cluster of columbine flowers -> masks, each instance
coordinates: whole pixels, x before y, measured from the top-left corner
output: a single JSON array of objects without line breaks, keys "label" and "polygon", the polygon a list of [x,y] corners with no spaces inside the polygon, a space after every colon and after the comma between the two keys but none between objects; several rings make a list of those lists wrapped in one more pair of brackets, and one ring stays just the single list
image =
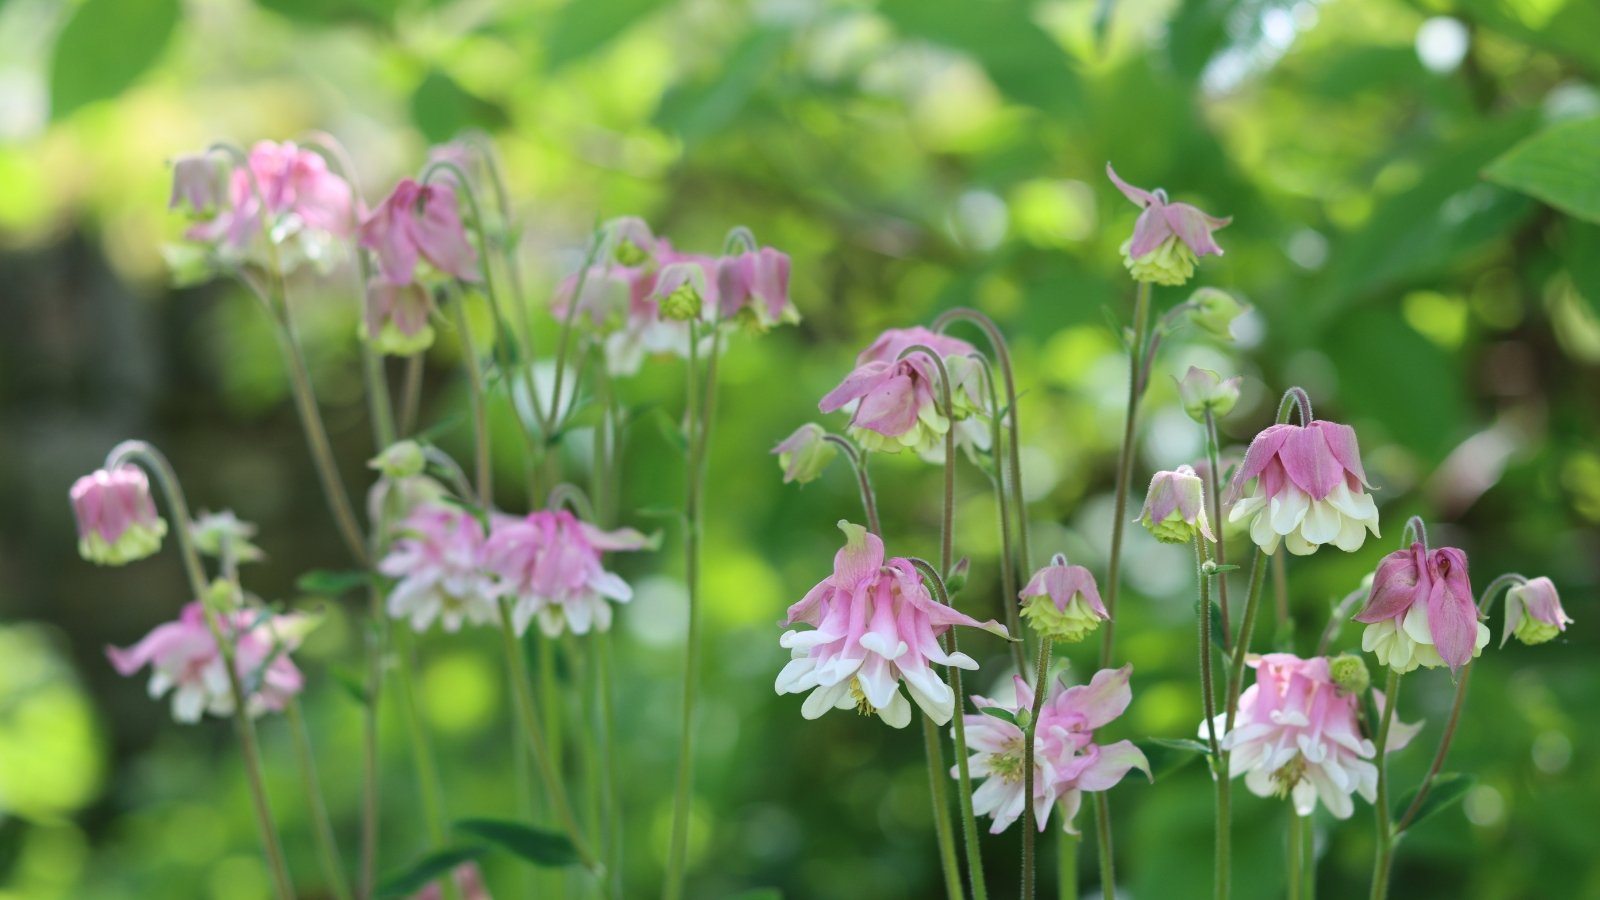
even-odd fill
[{"label": "cluster of columbine flowers", "polygon": [[[553,389],[534,378],[534,332],[520,280],[516,235],[493,152],[479,139],[437,147],[419,176],[400,179],[383,202],[368,208],[351,181],[350,158],[334,139],[318,133],[302,144],[262,142],[246,152],[222,145],[174,161],[170,207],[190,218],[181,242],[167,251],[180,282],[232,276],[253,294],[277,327],[309,448],[341,538],[360,572],[309,577],[307,591],[334,594],[365,585],[371,597],[363,780],[361,896],[373,895],[378,847],[377,696],[390,676],[398,680],[402,702],[414,704],[409,661],[388,675],[385,618],[406,623],[414,633],[482,626],[502,630],[522,728],[515,750],[533,755],[559,831],[541,836],[542,846],[604,878],[607,895],[621,896],[619,841],[591,847],[567,798],[560,767],[562,747],[550,748],[529,687],[520,637],[537,620],[542,637],[604,635],[633,590],[604,564],[606,553],[655,549],[657,538],[595,524],[615,514],[621,414],[611,380],[639,372],[649,355],[672,354],[686,359],[687,567],[697,572],[705,450],[712,425],[715,363],[725,334],[766,330],[799,319],[789,296],[790,258],[735,228],[719,256],[683,253],[637,218],[617,218],[599,228],[576,272],[561,282],[548,307],[557,325]],[[266,794],[253,720],[269,712],[287,712],[298,723],[296,703],[307,681],[291,656],[318,617],[282,611],[244,590],[238,566],[263,559],[251,525],[225,512],[191,521],[176,474],[158,449],[129,441],[71,489],[82,556],[101,565],[121,565],[155,554],[168,531],[152,492],[152,476],[165,495],[195,599],[129,649],[107,648],[115,669],[128,676],[148,666],[152,697],[169,694],[178,721],[231,715],[238,726],[264,849],[279,900],[295,896]],[[346,269],[363,297],[358,323],[376,455],[363,529],[337,468],[296,332],[289,288]],[[474,477],[441,449],[414,439],[422,356],[444,332],[461,341],[472,406]],[[497,507],[487,420],[487,382],[512,390],[532,512],[515,516]],[[667,885],[681,892],[691,774],[687,741],[694,716],[697,639],[691,637],[685,675],[683,739]],[[594,499],[560,477],[556,442],[585,402],[596,406]],[[419,744],[415,758],[434,849],[469,858],[483,848],[450,848],[432,759]],[[353,896],[320,798],[311,803],[328,890],[341,900]],[[489,894],[471,861],[415,896],[482,900]],[[495,331],[492,353],[480,359],[464,306],[484,302]],[[406,389],[397,404],[390,394],[386,356],[406,359]],[[307,789],[318,796],[305,729],[295,726]],[[503,823],[476,834],[492,841],[527,832],[525,823]],[[690,577],[690,631],[697,630],[697,580]],[[480,201],[488,185],[500,202],[495,219]],[[437,874],[425,859],[415,884]],[[210,579],[203,556],[216,559],[218,575]]]}]

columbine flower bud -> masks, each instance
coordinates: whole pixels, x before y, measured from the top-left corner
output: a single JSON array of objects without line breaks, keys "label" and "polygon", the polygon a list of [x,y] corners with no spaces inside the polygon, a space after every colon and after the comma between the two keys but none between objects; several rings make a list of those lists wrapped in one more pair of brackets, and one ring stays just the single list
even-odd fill
[{"label": "columbine flower bud", "polygon": [[1367,690],[1370,685],[1370,673],[1363,658],[1354,654],[1343,654],[1331,659],[1329,663],[1330,678],[1341,692],[1348,694],[1358,694]]},{"label": "columbine flower bud", "polygon": [[1187,414],[1197,422],[1203,422],[1208,409],[1216,419],[1224,416],[1233,409],[1239,399],[1242,376],[1224,379],[1216,372],[1191,366],[1183,377],[1177,381],[1180,400]]},{"label": "columbine flower bud", "polygon": [[1191,466],[1181,465],[1175,470],[1157,472],[1151,481],[1141,518],[1142,525],[1158,540],[1167,543],[1186,543],[1192,540],[1197,532],[1203,535],[1209,540],[1215,541],[1206,516],[1202,481]]},{"label": "columbine flower bud", "polygon": [[834,444],[826,439],[827,432],[820,426],[814,423],[806,423],[773,448],[784,474],[784,484],[795,482],[805,484],[818,478],[839,452]]},{"label": "columbine flower bud", "polygon": [[226,615],[243,607],[243,598],[241,590],[235,583],[223,578],[219,578],[212,581],[206,592],[200,599],[205,608],[222,615]]},{"label": "columbine flower bud", "polygon": [[391,445],[367,463],[370,468],[380,471],[385,477],[397,479],[419,475],[424,471],[426,464],[426,456],[422,446],[413,440],[402,440]]},{"label": "columbine flower bud", "polygon": [[1092,574],[1082,566],[1069,565],[1064,554],[1057,553],[1050,564],[1035,573],[1019,595],[1023,605],[1021,614],[1040,635],[1059,642],[1075,643],[1098,628],[1099,623],[1109,618]]},{"label": "columbine flower bud", "polygon": [[70,492],[79,532],[79,552],[86,560],[102,565],[120,565],[150,556],[158,551],[167,529],[166,523],[157,513],[145,472],[132,464],[112,470],[102,469],[76,480]]},{"label": "columbine flower bud", "polygon": [[700,316],[707,288],[704,269],[698,265],[683,263],[673,263],[663,269],[654,289],[654,298],[658,303],[661,318],[674,321],[688,321]]},{"label": "columbine flower bud", "polygon": [[208,216],[224,203],[224,193],[222,172],[214,160],[206,154],[190,154],[178,157],[173,163],[173,186],[168,209],[187,208],[190,213],[196,216]]},{"label": "columbine flower bud", "polygon": [[1501,647],[1513,633],[1525,645],[1541,644],[1549,641],[1565,630],[1566,625],[1574,622],[1564,612],[1554,585],[1548,577],[1538,577],[1512,587],[1506,593],[1506,617]]},{"label": "columbine flower bud", "polygon": [[1108,162],[1107,173],[1110,179],[1126,197],[1144,210],[1137,220],[1133,234],[1121,247],[1125,265],[1135,280],[1171,286],[1183,285],[1192,275],[1199,256],[1223,254],[1211,234],[1230,223],[1232,218],[1215,218],[1188,204],[1170,203],[1164,191],[1146,191],[1120,180]]},{"label": "columbine flower bud", "polygon": [[953,596],[963,590],[968,582],[970,574],[970,557],[961,557],[945,577],[945,584],[947,592]]},{"label": "columbine flower bud", "polygon": [[1220,341],[1233,341],[1232,323],[1249,308],[1229,293],[1213,287],[1201,287],[1190,296],[1187,318],[1191,324]]},{"label": "columbine flower bud", "polygon": [[608,224],[607,229],[612,259],[620,266],[631,268],[641,266],[652,260],[657,242],[649,226],[642,218],[629,216],[616,219]]},{"label": "columbine flower bud", "polygon": [[257,562],[265,558],[262,550],[250,542],[258,530],[254,524],[241,520],[229,509],[215,513],[202,513],[191,525],[191,535],[196,549],[202,554],[220,558],[223,554],[223,548],[225,541],[235,562]]}]

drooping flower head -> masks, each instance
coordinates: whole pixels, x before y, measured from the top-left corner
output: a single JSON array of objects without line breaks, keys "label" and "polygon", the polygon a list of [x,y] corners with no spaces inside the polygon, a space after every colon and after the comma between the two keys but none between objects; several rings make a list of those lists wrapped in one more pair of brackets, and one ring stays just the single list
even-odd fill
[{"label": "drooping flower head", "polygon": [[1109,615],[1102,601],[1094,578],[1087,568],[1069,564],[1064,554],[1057,553],[1050,564],[1035,572],[1019,594],[1022,605],[1021,615],[1040,634],[1057,642],[1076,643],[1098,628],[1099,623],[1108,619]]},{"label": "drooping flower head", "polygon": [[173,161],[173,182],[169,205],[170,210],[185,209],[191,216],[204,217],[213,214],[225,201],[224,174],[217,161],[210,154],[188,154],[180,156]]},{"label": "drooping flower head", "polygon": [[[952,427],[957,428],[956,443],[965,449],[989,447],[989,431],[983,420],[988,414],[979,365],[970,355],[976,351],[969,343],[918,327],[888,330],[856,358],[856,368],[818,404],[822,413],[843,409],[851,414],[849,433],[866,449],[892,453],[908,447],[930,461],[943,459],[943,435]],[[940,354],[950,378],[952,411],[943,410],[937,369],[925,353],[902,354],[919,343]]]},{"label": "drooping flower head", "polygon": [[1222,255],[1223,251],[1213,238],[1213,232],[1229,224],[1232,219],[1214,217],[1189,204],[1171,203],[1163,190],[1147,191],[1122,181],[1108,162],[1106,173],[1115,186],[1131,201],[1143,210],[1137,220],[1133,234],[1121,247],[1125,265],[1135,280],[1171,286],[1182,285],[1191,277],[1199,257],[1207,255]]},{"label": "drooping flower head", "polygon": [[484,529],[478,518],[465,509],[442,502],[425,502],[407,514],[392,549],[378,564],[378,571],[387,576],[400,579],[388,595],[387,608],[390,617],[408,620],[415,631],[423,632],[438,619],[446,631],[456,632],[464,621],[477,625],[495,622],[499,614],[490,578],[483,566]]},{"label": "drooping flower head", "polygon": [[1181,465],[1171,471],[1159,471],[1153,476],[1141,515],[1141,523],[1157,540],[1168,543],[1186,543],[1193,540],[1197,532],[1209,540],[1216,541],[1208,523],[1203,492],[1203,482],[1191,466]]},{"label": "drooping flower head", "polygon": [[1239,399],[1242,380],[1240,376],[1224,379],[1214,371],[1191,366],[1177,384],[1181,404],[1188,415],[1197,422],[1204,422],[1206,412],[1210,412],[1214,419],[1223,417],[1233,409]]},{"label": "drooping flower head", "polygon": [[435,182],[424,185],[408,178],[400,181],[389,196],[360,224],[360,246],[373,250],[377,257],[379,273],[390,285],[409,285],[418,281],[416,270],[419,260],[425,261],[437,271],[467,281],[479,280],[477,257],[469,241],[458,208],[454,189],[449,183]]},{"label": "drooping flower head", "polygon": [[82,558],[100,565],[120,565],[150,556],[158,551],[167,529],[166,523],[157,513],[146,474],[137,465],[127,464],[112,470],[101,469],[76,481],[69,491],[79,532],[78,548]]},{"label": "drooping flower head", "polygon": [[[1219,714],[1213,722],[1224,750],[1231,751],[1229,778],[1245,775],[1246,786],[1257,796],[1289,797],[1298,815],[1310,816],[1319,800],[1336,818],[1348,818],[1354,810],[1351,795],[1357,792],[1371,803],[1376,799],[1377,769],[1369,760],[1377,754],[1374,744],[1361,734],[1358,721],[1359,694],[1341,691],[1330,675],[1328,658],[1302,659],[1291,654],[1277,653],[1251,657],[1248,664],[1256,669],[1256,682],[1241,694],[1233,731],[1222,734],[1227,714]],[[1391,723],[1386,751],[1400,750],[1412,740],[1422,725],[1402,723],[1397,717]],[[1375,691],[1378,708],[1382,710],[1386,699]],[[1208,726],[1201,722],[1200,737],[1208,736]]]},{"label": "drooping flower head", "polygon": [[1525,645],[1536,645],[1550,641],[1574,621],[1567,616],[1561,605],[1555,586],[1549,578],[1541,576],[1512,586],[1506,593],[1506,615],[1501,647],[1513,634]]},{"label": "drooping flower head", "polygon": [[236,563],[259,562],[265,558],[264,552],[251,542],[257,531],[255,524],[239,519],[230,509],[214,513],[202,512],[191,524],[191,535],[195,547],[200,553],[216,558],[223,558],[225,548]]},{"label": "drooping flower head", "polygon": [[[127,677],[148,665],[151,669],[149,695],[156,700],[172,691],[171,708],[175,721],[193,724],[205,713],[226,717],[234,712],[234,700],[221,652],[206,621],[203,606],[197,601],[185,605],[178,620],[158,626],[131,648],[106,647],[106,653],[116,671]],[[247,708],[252,717],[283,709],[284,705],[303,688],[303,677],[288,655],[298,646],[305,629],[305,618],[297,614],[273,615],[252,609],[241,609],[223,616],[223,631],[234,640],[234,667],[243,689],[248,693]]]},{"label": "drooping flower head", "polygon": [[[1055,683],[1041,710],[1034,737],[1034,807],[1037,830],[1044,831],[1052,808],[1060,804],[1063,831],[1078,834],[1073,822],[1084,792],[1107,791],[1135,767],[1150,776],[1147,757],[1129,740],[1102,746],[1093,742],[1094,731],[1120,716],[1131,701],[1131,665],[1097,672],[1089,684],[1065,688]],[[1002,833],[1025,809],[1025,731],[1020,725],[1031,710],[1035,691],[1020,677],[1014,676],[1016,699],[1010,705],[975,695],[970,698],[981,714],[964,715],[968,748],[974,752],[968,763],[970,777],[985,781],[972,792],[974,814],[992,816],[991,834]],[[985,707],[1007,711],[1012,721],[981,713]]]},{"label": "drooping flower head", "polygon": [[757,331],[765,331],[776,325],[799,322],[799,313],[790,300],[789,289],[791,262],[788,255],[768,246],[721,257],[717,262],[717,273],[719,315],[722,320],[744,322]]},{"label": "drooping flower head", "polygon": [[773,448],[772,452],[778,455],[779,463],[784,473],[784,483],[796,482],[805,484],[818,478],[838,453],[838,448],[827,439],[827,431],[815,423],[806,423]]},{"label": "drooping flower head", "polygon": [[[351,234],[358,211],[350,184],[329,170],[323,156],[292,143],[259,142],[249,151],[246,166],[234,166],[228,177],[226,201],[209,207],[215,215],[190,227],[185,238],[211,246],[222,260],[265,266],[275,259],[287,274],[307,261],[326,272],[337,259],[340,239]],[[174,171],[174,191],[195,209],[195,201],[203,198],[199,185],[204,174],[196,162]],[[266,240],[275,245],[276,254],[267,251]]]},{"label": "drooping flower head", "polygon": [[[1315,419],[1305,426],[1277,423],[1260,432],[1252,442],[1229,487],[1234,501],[1229,516],[1230,522],[1249,523],[1251,539],[1267,553],[1275,552],[1281,540],[1292,554],[1309,555],[1321,545],[1330,543],[1342,550],[1355,551],[1363,545],[1367,531],[1379,535],[1377,508],[1365,489],[1370,487],[1362,466],[1355,432],[1350,426]],[[1255,492],[1245,497],[1243,490],[1249,481],[1256,480]]]},{"label": "drooping flower head", "polygon": [[1386,556],[1377,567],[1365,607],[1353,618],[1368,625],[1363,634],[1363,650],[1374,652],[1380,662],[1401,674],[1419,667],[1449,666],[1453,673],[1479,653],[1489,640],[1489,630],[1480,618],[1469,581],[1467,557],[1460,549],[1445,547],[1429,551],[1420,541]]},{"label": "drooping flower head", "polygon": [[395,285],[383,279],[373,279],[367,286],[360,337],[369,343],[377,353],[395,356],[413,356],[430,348],[436,335],[428,319],[433,307],[428,290],[420,284]]},{"label": "drooping flower head", "polygon": [[[668,317],[662,309],[661,281],[665,268],[678,265],[678,281],[667,294],[679,293],[686,283],[699,298],[701,319],[718,304],[715,258],[676,251],[666,238],[654,238],[649,253],[623,252],[612,260],[569,275],[559,284],[552,309],[557,318],[572,316],[604,334],[607,368],[614,375],[625,376],[637,373],[647,355],[669,353],[684,357],[689,355],[691,331],[689,322]],[[627,241],[646,240],[647,231],[621,229],[613,223],[612,236],[631,234]],[[634,265],[623,264],[623,259],[636,260]],[[691,298],[684,296],[679,301],[688,302]],[[704,335],[702,345],[710,340]]]},{"label": "drooping flower head", "polygon": [[831,709],[856,709],[864,715],[876,714],[892,727],[903,728],[911,721],[910,705],[898,689],[901,683],[926,716],[940,725],[949,721],[954,712],[954,694],[929,663],[975,670],[978,664],[964,653],[945,654],[937,638],[954,625],[976,627],[1007,637],[1006,628],[993,621],[980,622],[934,600],[915,566],[905,558],[885,559],[883,541],[863,527],[840,521],[848,542],[835,556],[834,571],[789,609],[784,625],[807,624],[812,630],[788,630],[779,641],[793,656],[775,680],[778,695],[809,692],[801,710],[804,718],[815,719]]},{"label": "drooping flower head", "polygon": [[559,636],[567,626],[576,634],[608,630],[613,617],[609,601],[628,602],[633,594],[625,580],[603,568],[602,553],[609,551],[631,551],[654,547],[652,539],[630,528],[607,532],[564,510],[537,510],[524,518],[500,517],[494,523],[482,557],[485,565],[494,578],[493,594],[513,597],[513,624],[520,635],[536,615],[546,636]]}]

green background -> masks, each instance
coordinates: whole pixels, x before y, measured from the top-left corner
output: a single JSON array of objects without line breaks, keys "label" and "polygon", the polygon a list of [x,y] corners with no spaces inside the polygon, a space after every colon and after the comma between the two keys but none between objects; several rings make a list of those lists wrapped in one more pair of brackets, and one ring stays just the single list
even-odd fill
[{"label": "green background", "polygon": [[[260,595],[299,605],[298,573],[345,564],[300,437],[268,321],[228,282],[173,290],[160,251],[182,228],[165,210],[168,159],[216,140],[284,139],[325,128],[352,148],[369,202],[461,128],[486,128],[500,147],[522,220],[529,302],[540,310],[596,220],[636,212],[681,246],[713,253],[736,223],[791,254],[801,325],[731,342],[710,466],[705,660],[689,896],[712,899],[772,887],[793,898],[938,896],[920,738],[842,713],[804,722],[798,698],[773,695],[781,612],[828,571],[840,517],[859,518],[853,483],[841,466],[805,489],[783,486],[768,448],[805,420],[874,334],[968,304],[996,317],[1014,341],[1035,560],[1061,549],[1103,574],[1127,366],[1108,320],[1126,321],[1133,291],[1117,254],[1137,212],[1102,176],[1107,159],[1128,179],[1234,219],[1196,278],[1255,304],[1233,347],[1182,333],[1164,346],[1143,417],[1134,482],[1199,454],[1199,433],[1177,407],[1169,377],[1194,363],[1245,376],[1245,400],[1223,424],[1226,442],[1247,443],[1286,386],[1304,385],[1322,416],[1356,426],[1385,528],[1359,552],[1289,560],[1285,643],[1309,653],[1329,608],[1396,543],[1405,515],[1427,516],[1436,542],[1465,548],[1477,587],[1504,570],[1552,576],[1578,625],[1550,646],[1485,651],[1448,769],[1475,773],[1478,787],[1401,844],[1394,897],[1600,897],[1592,819],[1600,804],[1593,598],[1600,555],[1600,187],[1600,7],[1589,0],[1312,0],[763,2],[262,0],[0,0],[0,899],[268,896],[228,725],[179,726],[104,661],[104,644],[129,645],[186,599],[176,554],[106,571],[77,559],[66,489],[122,437],[149,437],[172,456],[193,502],[259,522],[268,561],[246,571]],[[669,823],[683,629],[679,530],[669,525],[661,553],[615,560],[639,595],[620,615],[618,694],[629,897],[654,893]],[[1105,737],[1191,737],[1197,724],[1191,560],[1134,529],[1128,542],[1118,650],[1135,664],[1133,706]],[[490,633],[424,639],[420,689],[456,816],[516,813],[502,665]],[[1210,790],[1198,765],[1148,784],[1134,778],[1113,791],[1122,887],[1141,899],[1208,895]],[[359,716],[336,675],[358,670],[359,620],[339,606],[301,655],[313,734],[343,847],[355,847]],[[317,387],[347,479],[364,486],[367,438],[347,277],[296,287]],[[912,459],[875,463],[891,554],[936,554],[939,473]],[[963,608],[999,618],[997,518],[982,474],[961,468],[956,552],[974,559]],[[385,710],[383,871],[398,871],[426,845],[402,730]],[[1239,898],[1281,894],[1284,808],[1237,790]],[[320,880],[282,722],[264,721],[270,784],[294,871],[309,898]],[[1348,823],[1317,818],[1323,896],[1364,893],[1373,844],[1367,805]],[[682,460],[653,427],[630,433],[624,510],[675,504]],[[1410,676],[1399,709],[1429,726],[1392,764],[1398,793],[1422,774],[1452,697],[1447,674]],[[424,418],[459,457],[468,455],[459,355],[447,338],[430,354]],[[623,385],[628,404],[680,408],[682,364],[663,358]],[[527,876],[500,857],[487,864],[498,897],[582,895],[581,882]],[[985,842],[992,891],[1014,890],[1017,829]],[[973,635],[977,694],[1005,679],[1004,646]],[[519,510],[515,437],[501,422],[501,505]],[[1073,677],[1091,673],[1089,648],[1072,649]],[[1182,301],[1184,290],[1157,289],[1158,309]]]}]

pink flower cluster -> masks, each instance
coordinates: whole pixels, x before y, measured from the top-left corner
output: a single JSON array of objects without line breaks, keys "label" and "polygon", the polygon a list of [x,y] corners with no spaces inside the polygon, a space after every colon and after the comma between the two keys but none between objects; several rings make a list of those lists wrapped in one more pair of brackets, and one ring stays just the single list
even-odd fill
[{"label": "pink flower cluster", "polygon": [[[977,352],[969,342],[935,333],[923,327],[887,330],[857,357],[855,369],[818,404],[823,413],[843,410],[851,414],[849,432],[864,448],[881,452],[896,452],[907,447],[930,461],[942,461],[944,436],[952,428],[956,428],[956,443],[964,449],[987,449],[991,439],[986,418],[989,413],[981,366],[971,355]],[[936,366],[926,353],[901,354],[920,344],[939,354],[950,379],[951,410],[944,410]]]},{"label": "pink flower cluster", "polygon": [[[206,712],[219,716],[231,715],[235,707],[225,665],[200,601],[185,604],[178,620],[160,625],[131,648],[106,647],[106,653],[115,669],[126,677],[149,665],[151,672],[149,694],[157,699],[172,691],[171,709],[174,720],[193,724]],[[224,633],[233,636],[235,672],[248,696],[248,710],[252,716],[279,710],[303,688],[303,676],[288,655],[298,647],[306,622],[299,614],[275,615],[244,608],[222,617]]]},{"label": "pink flower cluster", "polygon": [[192,212],[209,216],[188,228],[185,238],[208,245],[224,260],[264,265],[272,260],[265,241],[275,244],[278,263],[286,273],[307,262],[326,272],[337,260],[341,239],[351,236],[360,211],[348,182],[329,171],[323,156],[289,142],[260,141],[250,150],[245,165],[234,167],[228,175],[225,194],[214,196],[216,175],[202,157],[189,157],[176,163],[172,206],[188,205]]},{"label": "pink flower cluster", "polygon": [[[1290,797],[1298,815],[1310,815],[1319,800],[1336,818],[1348,818],[1353,811],[1352,794],[1358,793],[1369,802],[1375,801],[1378,772],[1371,760],[1377,753],[1374,744],[1362,734],[1358,722],[1359,693],[1341,691],[1332,678],[1327,657],[1303,659],[1285,652],[1252,657],[1248,663],[1256,670],[1256,682],[1241,694],[1233,730],[1223,734],[1227,715],[1219,714],[1213,724],[1223,749],[1231,752],[1229,778],[1244,775],[1247,788],[1258,796]],[[1386,750],[1390,752],[1404,748],[1414,737],[1422,725],[1402,723],[1397,717],[1391,724]],[[1386,698],[1374,691],[1380,714]],[[1211,729],[1202,721],[1199,735],[1205,739]]]},{"label": "pink flower cluster", "polygon": [[834,571],[789,609],[784,625],[807,624],[812,630],[788,630],[781,636],[779,645],[791,651],[791,660],[778,675],[775,686],[778,695],[808,692],[801,715],[813,720],[831,709],[856,709],[864,715],[878,715],[892,727],[903,728],[911,721],[911,706],[897,688],[903,682],[913,701],[937,724],[948,722],[954,712],[954,694],[929,663],[975,670],[978,664],[963,653],[945,653],[938,637],[954,625],[976,627],[1006,637],[1006,628],[993,621],[980,622],[934,600],[915,566],[904,557],[886,560],[882,539],[862,527],[841,521],[839,526],[846,536],[846,544],[835,556]]},{"label": "pink flower cluster", "polygon": [[[1105,745],[1094,743],[1094,732],[1120,716],[1131,702],[1131,664],[1118,669],[1104,669],[1095,674],[1089,684],[1070,687],[1055,684],[1040,710],[1034,737],[1034,807],[1037,830],[1044,831],[1052,807],[1060,804],[1063,830],[1076,835],[1073,823],[1083,792],[1105,791],[1120,782],[1130,770],[1137,769],[1152,777],[1146,755],[1128,739]],[[974,814],[992,816],[991,833],[1002,833],[1025,809],[1025,732],[1022,726],[1036,696],[1023,677],[1013,676],[1017,698],[1009,704],[974,695],[971,700],[980,713],[964,715],[968,747],[973,753],[968,762],[970,776],[985,779],[972,795]],[[984,708],[1002,710],[1009,714],[1005,719],[981,712]]]},{"label": "pink flower cluster", "polygon": [[609,601],[626,602],[632,597],[628,583],[602,567],[603,552],[646,549],[653,543],[632,528],[608,532],[580,520],[569,511],[536,511],[523,518],[494,515],[488,533],[473,512],[443,503],[423,503],[405,519],[394,547],[379,563],[379,572],[399,580],[388,597],[389,615],[408,620],[416,631],[424,631],[438,620],[447,631],[457,631],[464,621],[478,626],[499,621],[498,599],[510,598],[514,628],[520,635],[536,616],[544,633],[555,636],[569,626],[577,634],[609,629],[612,616]]}]

